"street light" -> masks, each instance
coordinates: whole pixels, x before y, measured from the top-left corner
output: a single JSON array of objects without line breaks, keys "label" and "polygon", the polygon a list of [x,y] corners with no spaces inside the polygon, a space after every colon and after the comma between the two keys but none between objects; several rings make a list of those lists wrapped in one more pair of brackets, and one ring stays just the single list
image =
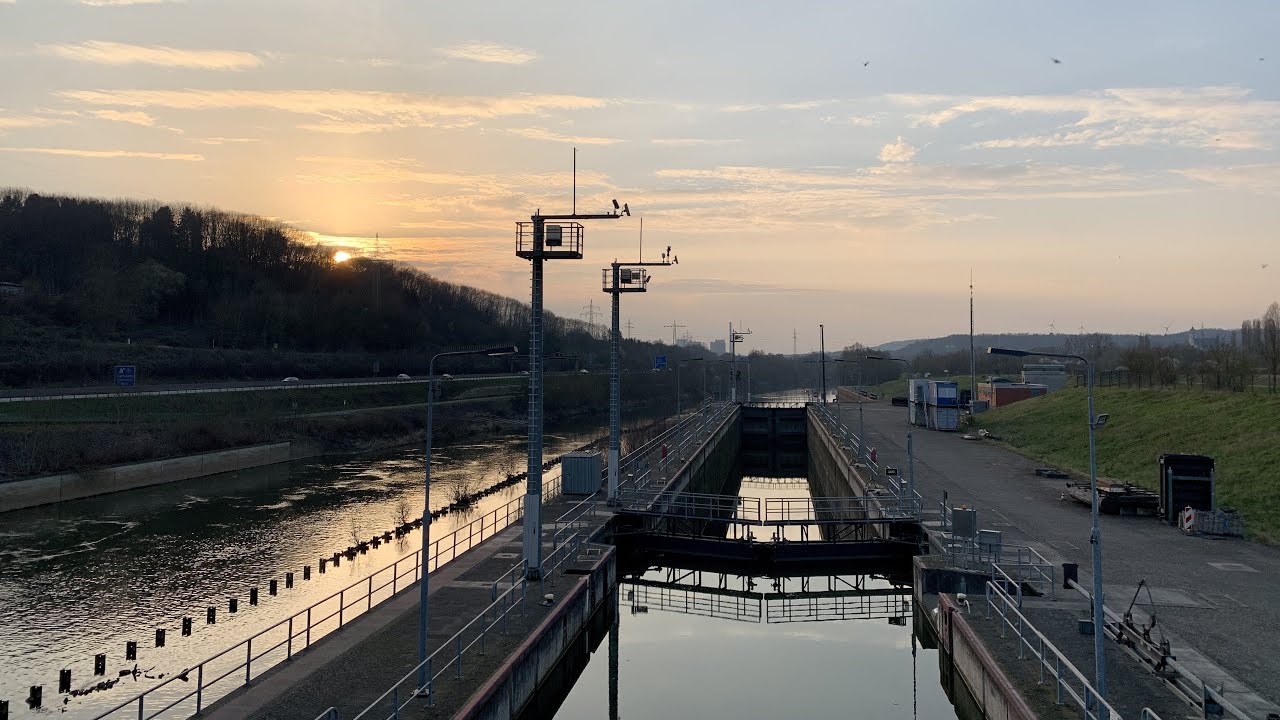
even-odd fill
[{"label": "street light", "polygon": [[1035,356],[1077,360],[1085,364],[1087,377],[1088,432],[1089,448],[1089,465],[1091,492],[1091,513],[1092,527],[1091,534],[1093,574],[1093,603],[1095,666],[1095,688],[1102,700],[1106,700],[1106,685],[1103,626],[1105,620],[1103,612],[1102,551],[1099,521],[1099,497],[1097,484],[1095,430],[1105,425],[1109,416],[1105,414],[1095,416],[1093,396],[1093,367],[1091,362],[1082,355],[1024,351],[1004,348],[988,347],[987,354],[1021,357]]},{"label": "street light", "polygon": [[484,355],[490,357],[514,355],[519,350],[514,346],[503,346],[492,348],[441,352],[433,356],[429,362],[428,381],[428,397],[426,423],[424,485],[424,513],[422,519],[422,546],[420,560],[421,571],[420,600],[419,655],[418,694],[427,694],[426,670],[425,663],[427,654],[428,600],[428,552],[431,516],[430,498],[434,391],[435,384],[434,365],[437,359],[443,357],[473,355]]},{"label": "street light", "polygon": [[[908,501],[910,505],[914,506],[915,495],[914,478],[913,447],[913,442],[911,418],[910,411],[908,411],[907,418],[907,450],[908,468],[909,472],[908,477]],[[908,361],[904,359],[877,355],[866,355],[864,359],[898,362],[903,364],[904,372],[908,366]]]}]

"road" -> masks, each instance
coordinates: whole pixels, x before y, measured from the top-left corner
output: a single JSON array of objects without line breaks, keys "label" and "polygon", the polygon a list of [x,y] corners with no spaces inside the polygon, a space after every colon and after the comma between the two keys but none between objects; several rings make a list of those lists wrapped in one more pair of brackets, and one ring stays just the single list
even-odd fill
[{"label": "road", "polygon": [[[1195,656],[1194,649],[1273,703],[1280,703],[1280,653],[1266,649],[1280,646],[1280,605],[1274,601],[1280,590],[1280,549],[1241,540],[1189,536],[1150,517],[1101,516],[1104,557],[1104,595],[1107,606],[1122,613],[1133,598],[1139,581],[1145,579],[1156,593],[1159,624],[1170,638],[1181,663]],[[945,490],[953,507],[964,503],[978,511],[980,527],[1002,531],[1005,544],[1030,545],[1054,563],[1071,562],[1079,564],[1081,585],[1092,585],[1089,507],[1062,498],[1065,481],[1038,477],[1033,473],[1037,463],[992,442],[962,440],[960,434],[913,429],[916,486],[925,501],[925,511],[936,510]],[[905,467],[906,410],[880,402],[864,404],[868,444],[879,449],[879,464]],[[856,433],[859,421],[856,403],[843,403],[840,410],[846,425]],[[1156,474],[1156,459],[1152,457],[1152,473]],[[1203,678],[1209,673],[1195,670]]]},{"label": "road", "polygon": [[[296,382],[266,381],[195,383],[159,385],[147,385],[128,388],[105,386],[74,388],[48,388],[13,391],[0,397],[0,403],[117,398],[126,397],[200,394],[253,391],[316,389],[347,387],[364,387],[382,385],[425,384],[427,380],[423,377],[400,380],[393,378],[364,378],[300,380]],[[523,372],[496,374],[452,375],[445,381],[452,382],[481,381],[527,377]],[[600,373],[566,372],[543,373],[547,376]]]}]

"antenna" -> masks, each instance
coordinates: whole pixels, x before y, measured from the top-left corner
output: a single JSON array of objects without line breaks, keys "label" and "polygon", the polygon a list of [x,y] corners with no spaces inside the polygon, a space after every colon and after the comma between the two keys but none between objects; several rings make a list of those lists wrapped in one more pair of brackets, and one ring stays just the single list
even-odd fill
[{"label": "antenna", "polygon": [[573,214],[576,214],[576,156],[577,150],[575,146],[573,149],[573,173],[572,171],[573,181],[572,202]]},{"label": "antenna", "polygon": [[973,270],[971,266],[970,291],[970,343],[971,377],[970,400],[970,414],[973,415],[974,402],[977,398],[976,366],[974,318],[974,295]]},{"label": "antenna", "polygon": [[797,337],[798,337],[796,329],[793,328],[793,358],[797,353]]},{"label": "antenna", "polygon": [[639,262],[643,262],[643,217],[640,218],[639,243]]}]

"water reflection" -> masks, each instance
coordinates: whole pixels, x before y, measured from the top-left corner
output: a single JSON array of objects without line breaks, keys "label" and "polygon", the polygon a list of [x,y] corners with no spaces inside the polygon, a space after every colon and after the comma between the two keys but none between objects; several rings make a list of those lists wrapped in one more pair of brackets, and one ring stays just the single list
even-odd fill
[{"label": "water reflection", "polygon": [[775,578],[661,567],[634,573],[619,582],[613,625],[607,633],[608,653],[595,652],[553,716],[562,720],[600,717],[607,707],[610,717],[670,717],[741,718],[795,717],[956,718],[955,712],[937,680],[937,651],[920,649],[912,633],[911,588],[887,578],[864,574]]},{"label": "water reflection", "polygon": [[[104,679],[93,675],[93,655],[108,654],[107,679],[136,664],[125,659],[125,641],[139,642],[137,668],[154,677],[190,666],[416,550],[422,539],[416,532],[318,572],[318,560],[401,524],[404,515],[417,518],[422,512],[422,450],[413,448],[356,457],[303,461],[196,479],[0,515],[0,700],[10,700],[12,718],[28,717],[24,700],[29,686],[44,685],[44,708],[61,707],[64,697],[56,694],[59,669],[71,668],[73,688],[84,688]],[[451,503],[457,494],[485,487],[524,465],[528,440],[514,436],[450,446],[435,452],[431,506]],[[155,684],[141,674],[124,676],[113,690],[70,700],[66,717],[83,717]],[[466,511],[450,513],[433,523],[432,538],[439,538],[473,519],[522,496],[523,484],[516,484],[481,500]],[[601,428],[590,427],[545,438],[548,459],[598,436]],[[195,619],[192,637],[180,636],[182,617]],[[154,648],[155,629],[166,629],[166,648]],[[249,588],[260,587],[259,607],[248,605]],[[217,607],[217,624],[205,624],[207,606]],[[279,579],[279,596],[270,596],[266,590],[270,579]],[[285,589],[284,572],[295,572],[295,587]],[[228,600],[238,597],[238,612],[230,614]],[[302,566],[311,565],[311,580],[303,581]]]}]

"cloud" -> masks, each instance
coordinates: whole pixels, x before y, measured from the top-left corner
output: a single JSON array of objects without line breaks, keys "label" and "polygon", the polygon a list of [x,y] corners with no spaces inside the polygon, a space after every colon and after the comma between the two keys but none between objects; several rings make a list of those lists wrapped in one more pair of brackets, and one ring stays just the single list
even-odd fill
[{"label": "cloud", "polygon": [[788,111],[813,109],[836,102],[835,100],[823,99],[821,100],[811,100],[780,103],[756,103],[724,105],[719,108],[722,112],[736,113],[784,110]]},{"label": "cloud", "polygon": [[204,156],[197,154],[162,153],[158,152],[115,150],[88,150],[64,148],[11,147],[0,147],[0,152],[26,153],[101,159],[130,158],[195,162],[204,161]]},{"label": "cloud", "polygon": [[1191,168],[1175,171],[1180,175],[1202,182],[1234,190],[1246,190],[1262,194],[1280,193],[1280,164],[1263,163],[1237,166]]},{"label": "cloud", "polygon": [[516,47],[494,43],[473,42],[460,45],[437,49],[437,53],[444,57],[455,60],[461,60],[486,63],[521,65],[531,62],[538,57],[534,51]]},{"label": "cloud", "polygon": [[712,146],[732,144],[743,142],[738,138],[653,138],[650,142],[657,145],[673,146],[678,147],[705,146]]},{"label": "cloud", "polygon": [[111,65],[146,64],[173,67],[237,71],[262,66],[262,59],[251,53],[228,50],[193,50],[173,48],[164,46],[145,46],[105,41],[89,41],[76,44],[52,44],[38,46],[41,53],[68,60]]},{"label": "cloud", "polygon": [[259,143],[264,142],[262,139],[254,138],[220,137],[211,137],[196,139],[197,143],[208,145],[239,144]]},{"label": "cloud", "polygon": [[532,127],[528,128],[518,128],[506,130],[508,133],[528,139],[587,145],[609,145],[623,142],[619,139],[598,137],[567,136],[539,127]]},{"label": "cloud", "polygon": [[410,127],[463,127],[482,119],[601,108],[613,102],[606,99],[568,95],[450,96],[411,93],[335,90],[78,90],[57,93],[63,98],[89,105],[140,108],[159,108],[195,111],[246,109],[270,110],[313,117],[318,121],[299,126],[310,130],[347,133],[371,132]]},{"label": "cloud", "polygon": [[914,158],[917,153],[917,149],[908,144],[899,136],[896,142],[884,145],[880,152],[879,158],[882,162],[891,163],[895,162],[904,163],[910,162]]},{"label": "cloud", "polygon": [[99,119],[133,124],[148,127],[152,127],[156,124],[154,118],[144,112],[136,111],[96,110],[91,113]]},{"label": "cloud", "polygon": [[7,115],[0,112],[0,133],[10,130],[43,127],[65,124],[69,121],[64,119],[29,115]]},{"label": "cloud", "polygon": [[1234,87],[1212,86],[1196,88],[1119,88],[1065,95],[1032,95],[964,97],[940,95],[890,95],[890,101],[921,110],[911,118],[914,126],[938,127],[969,115],[990,114],[1064,116],[1068,119],[1056,131],[1045,134],[981,141],[971,146],[982,148],[1040,148],[1091,144],[1095,148],[1157,144],[1189,147],[1239,150],[1270,147],[1265,135],[1280,126],[1280,101],[1255,99],[1251,90]]}]

